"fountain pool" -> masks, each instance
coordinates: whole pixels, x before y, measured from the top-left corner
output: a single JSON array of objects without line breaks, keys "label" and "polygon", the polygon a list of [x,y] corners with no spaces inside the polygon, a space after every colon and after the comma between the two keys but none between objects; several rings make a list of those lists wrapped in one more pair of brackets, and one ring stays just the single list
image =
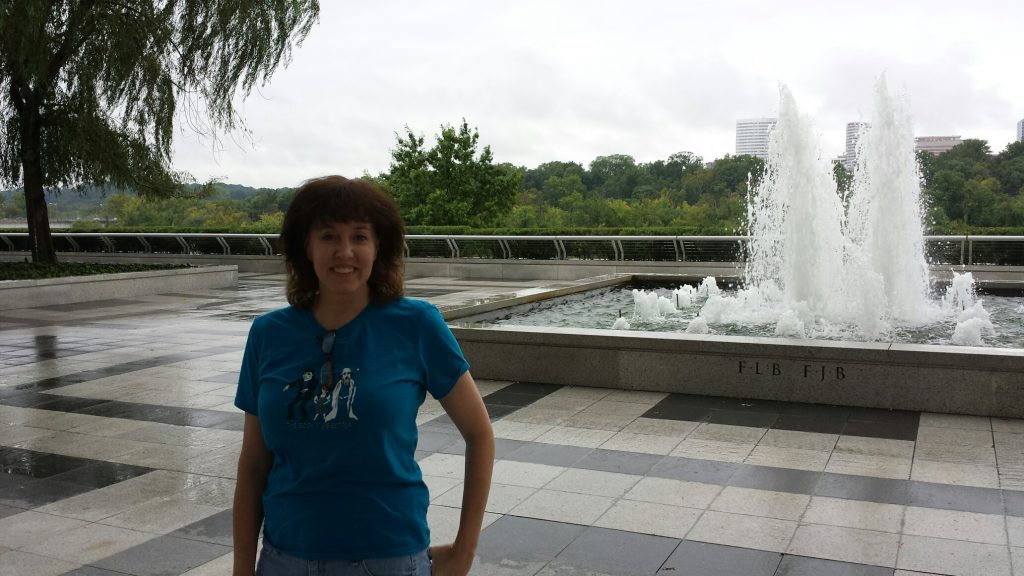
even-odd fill
[{"label": "fountain pool", "polygon": [[[699,286],[690,286],[694,296],[680,296],[678,285],[667,286],[639,283],[631,283],[543,301],[506,310],[478,319],[480,325],[501,326],[529,326],[598,329],[615,329],[616,321],[621,318],[627,323],[621,329],[665,333],[687,333],[708,302],[708,296],[699,294]],[[1006,290],[997,295],[981,292],[975,296],[989,315],[993,330],[980,333],[980,341],[971,343],[995,348],[1024,349],[1024,293],[1013,295]],[[934,321],[917,325],[895,327],[874,341],[944,345],[959,345],[954,336],[960,315],[975,304],[961,306],[947,300],[950,305]],[[779,314],[769,314],[759,317],[748,315],[735,318],[724,318],[699,331],[690,329],[689,333],[743,336],[774,337],[778,335]],[[864,341],[856,325],[832,324],[813,327],[813,338],[834,341]],[[737,298],[741,291],[727,287],[718,295],[725,300]],[[942,298],[937,298],[937,306],[941,308]]]},{"label": "fountain pool", "polygon": [[[478,377],[803,402],[1024,418],[1024,355],[1020,334],[1020,299],[972,301],[973,283],[968,275],[954,277],[949,299],[935,299],[923,247],[921,189],[909,114],[880,81],[870,128],[861,137],[853,186],[847,195],[838,194],[831,176],[831,161],[820,152],[811,122],[799,113],[789,90],[781,89],[779,122],[770,136],[765,175],[751,185],[745,226],[751,242],[736,292],[705,296],[701,305],[675,306],[672,295],[622,293],[608,287],[635,279],[629,274],[551,292],[546,296],[562,298],[592,288],[602,289],[601,297],[573,296],[567,316],[575,321],[590,316],[597,320],[589,326],[495,325],[494,318],[518,315],[518,310],[497,313],[497,304],[446,312],[455,333]],[[537,304],[545,295],[531,294],[507,304]],[[643,330],[610,330],[622,311],[616,329],[631,321]],[[656,331],[673,324],[686,332]],[[927,344],[908,342],[909,336],[922,337]],[[724,335],[724,326],[738,329],[733,335]]]}]

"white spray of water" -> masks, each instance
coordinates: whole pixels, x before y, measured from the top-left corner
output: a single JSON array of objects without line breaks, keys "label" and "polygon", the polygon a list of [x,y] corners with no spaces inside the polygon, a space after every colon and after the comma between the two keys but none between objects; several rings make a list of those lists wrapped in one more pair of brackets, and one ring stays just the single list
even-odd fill
[{"label": "white spray of water", "polygon": [[672,301],[667,298],[660,296],[657,292],[633,289],[632,292],[634,303],[634,309],[632,320],[659,320],[665,317],[667,313],[675,312],[676,308]]},{"label": "white spray of water", "polygon": [[943,295],[942,302],[944,307],[950,310],[965,310],[973,306],[976,298],[975,289],[975,285],[972,273],[968,272],[963,274],[953,272],[953,279]]},{"label": "white spray of water", "polygon": [[709,333],[709,327],[707,322],[704,318],[698,317],[690,321],[686,329],[686,333],[693,334],[705,334]]},{"label": "white spray of water", "polygon": [[888,320],[903,324],[919,325],[935,317],[935,310],[929,298],[929,273],[924,254],[920,178],[914,145],[913,127],[904,103],[890,96],[883,76],[876,88],[873,120],[858,141],[858,160],[849,201],[846,235],[849,242],[863,258],[863,266],[874,274],[870,276],[877,284],[871,289],[884,299],[883,307]]},{"label": "white spray of water", "polygon": [[775,324],[777,335],[799,337],[852,332],[871,341],[888,336],[894,326],[912,327],[950,317],[951,309],[930,300],[928,269],[924,255],[920,179],[915,156],[912,125],[906,107],[890,96],[883,78],[876,88],[874,113],[869,129],[860,137],[858,166],[849,196],[842,200],[837,193],[829,161],[821,154],[810,121],[799,113],[789,90],[781,88],[779,120],[770,137],[765,174],[748,196],[748,234],[751,238],[743,280],[745,287],[734,296],[708,296],[698,316],[710,323]]},{"label": "white spray of water", "polygon": [[697,291],[693,286],[687,285],[682,285],[682,286],[672,291],[672,301],[677,309],[683,309],[692,306],[697,298]]},{"label": "white spray of water", "polygon": [[838,195],[829,192],[835,188],[827,163],[822,163],[817,141],[808,118],[801,115],[789,90],[783,86],[780,91],[779,121],[771,133],[765,174],[748,195],[748,233],[751,238],[743,283],[749,288],[782,295],[779,312],[803,301],[817,314],[826,314],[837,290],[841,288],[842,254],[843,239],[841,234],[842,208]]}]

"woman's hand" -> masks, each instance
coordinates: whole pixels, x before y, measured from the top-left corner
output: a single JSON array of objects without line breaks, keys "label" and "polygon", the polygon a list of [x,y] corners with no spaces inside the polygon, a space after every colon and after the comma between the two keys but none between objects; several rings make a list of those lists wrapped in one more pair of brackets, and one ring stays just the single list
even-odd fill
[{"label": "woman's hand", "polygon": [[454,544],[444,544],[430,547],[430,552],[432,559],[432,576],[464,576],[468,574],[473,562],[473,555],[462,553],[455,548]]}]

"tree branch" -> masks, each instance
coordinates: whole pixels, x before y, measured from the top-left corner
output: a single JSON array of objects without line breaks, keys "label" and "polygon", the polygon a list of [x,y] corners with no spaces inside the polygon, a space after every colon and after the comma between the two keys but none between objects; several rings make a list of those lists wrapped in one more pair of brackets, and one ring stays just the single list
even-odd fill
[{"label": "tree branch", "polygon": [[87,37],[86,30],[78,28],[83,25],[79,20],[84,21],[85,15],[96,5],[96,0],[83,0],[78,11],[72,13],[67,20],[67,26],[60,45],[49,64],[46,75],[41,86],[37,87],[41,92],[45,92],[56,79],[67,64],[73,54],[77,53]]}]

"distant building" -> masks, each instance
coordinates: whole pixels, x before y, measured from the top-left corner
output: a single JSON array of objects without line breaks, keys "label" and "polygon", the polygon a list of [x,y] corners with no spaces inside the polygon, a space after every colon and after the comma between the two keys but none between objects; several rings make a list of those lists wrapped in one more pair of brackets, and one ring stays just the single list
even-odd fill
[{"label": "distant building", "polygon": [[768,154],[768,143],[770,131],[777,123],[777,118],[754,118],[736,120],[736,155],[750,155],[766,159]]},{"label": "distant building", "polygon": [[840,157],[842,163],[848,172],[853,172],[857,163],[857,145],[862,134],[871,125],[866,122],[851,122],[846,124],[846,130],[845,153]]},{"label": "distant building", "polygon": [[1024,142],[1024,118],[1017,123],[1016,131],[1017,135],[1016,141],[1020,142]]},{"label": "distant building", "polygon": [[938,155],[949,150],[955,146],[961,143],[961,136],[933,136],[931,137],[915,137],[915,152],[920,151],[925,151],[934,155]]}]

